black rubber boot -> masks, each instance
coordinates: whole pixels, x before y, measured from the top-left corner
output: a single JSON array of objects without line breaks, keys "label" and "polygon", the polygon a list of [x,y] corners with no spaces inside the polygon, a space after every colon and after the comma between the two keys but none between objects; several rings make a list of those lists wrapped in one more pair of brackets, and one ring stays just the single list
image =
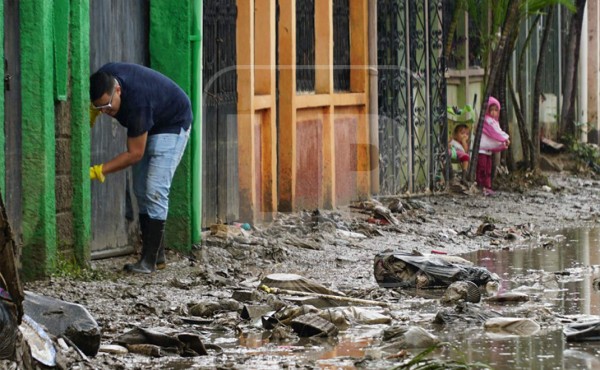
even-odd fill
[{"label": "black rubber boot", "polygon": [[[166,268],[166,262],[164,244],[164,238],[163,236],[158,252],[156,266],[156,270],[161,270]],[[149,216],[145,214],[140,213],[139,216],[140,228],[142,235],[142,240],[146,232]]]},{"label": "black rubber boot", "polygon": [[143,233],[142,237],[143,245],[140,259],[135,264],[127,264],[123,267],[125,271],[139,273],[144,273],[148,274],[156,270],[157,255],[164,233],[164,227],[165,221],[148,218],[147,224],[145,230],[141,229]]},{"label": "black rubber boot", "polygon": [[147,227],[149,219],[149,216],[146,214],[141,214],[140,212],[139,217],[139,219],[140,229],[142,237],[142,243],[147,231]]},{"label": "black rubber boot", "polygon": [[162,270],[166,268],[166,262],[164,244],[164,233],[161,239],[161,240],[157,256],[156,267],[157,270]]}]

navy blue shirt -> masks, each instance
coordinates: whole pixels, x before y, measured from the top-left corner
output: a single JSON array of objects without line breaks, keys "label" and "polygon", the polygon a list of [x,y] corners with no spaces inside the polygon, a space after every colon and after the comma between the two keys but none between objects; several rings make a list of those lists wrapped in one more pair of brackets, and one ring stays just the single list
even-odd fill
[{"label": "navy blue shirt", "polygon": [[121,87],[121,104],[118,112],[115,117],[121,125],[127,128],[127,137],[137,137],[146,132],[150,135],[168,133],[179,133],[182,128],[186,130],[190,127],[193,118],[190,100],[184,91],[172,80],[156,71],[140,65],[128,63],[108,63],[98,70],[114,75]]}]

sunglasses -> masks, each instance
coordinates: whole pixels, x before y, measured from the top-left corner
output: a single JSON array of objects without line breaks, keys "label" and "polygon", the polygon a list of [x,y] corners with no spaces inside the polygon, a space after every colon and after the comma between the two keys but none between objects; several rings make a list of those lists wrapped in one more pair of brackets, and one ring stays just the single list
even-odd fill
[{"label": "sunglasses", "polygon": [[94,109],[99,110],[107,109],[111,109],[112,107],[112,102],[114,95],[116,91],[116,86],[117,88],[118,84],[115,80],[115,84],[114,86],[109,100],[107,104],[102,105],[98,106],[92,104]]}]

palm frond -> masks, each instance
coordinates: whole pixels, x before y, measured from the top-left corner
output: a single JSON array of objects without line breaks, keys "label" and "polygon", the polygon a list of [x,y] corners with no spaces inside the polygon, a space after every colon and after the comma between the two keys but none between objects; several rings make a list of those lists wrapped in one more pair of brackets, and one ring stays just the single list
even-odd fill
[{"label": "palm frond", "polygon": [[573,0],[527,0],[521,5],[522,13],[533,14],[541,11],[549,6],[559,5],[563,5],[567,9],[573,12],[577,11],[576,10],[576,6]]}]

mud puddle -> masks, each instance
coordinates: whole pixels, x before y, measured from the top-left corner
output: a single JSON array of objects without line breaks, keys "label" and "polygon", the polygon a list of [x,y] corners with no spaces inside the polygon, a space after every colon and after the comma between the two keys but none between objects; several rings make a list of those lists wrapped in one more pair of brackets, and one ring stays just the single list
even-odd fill
[{"label": "mud puddle", "polygon": [[[420,321],[420,325],[452,346],[433,352],[433,356],[443,360],[452,360],[467,363],[484,363],[495,369],[600,369],[600,342],[567,343],[562,332],[562,325],[548,318],[570,317],[576,315],[600,315],[600,294],[598,282],[600,278],[600,228],[562,230],[549,235],[531,245],[526,245],[504,250],[483,250],[463,255],[463,257],[498,274],[502,280],[498,292],[526,292],[530,298],[529,302],[505,305],[486,303],[481,304],[484,309],[496,311],[507,316],[534,317],[541,323],[541,331],[529,336],[501,335],[485,332],[480,325],[446,325],[442,327],[430,323],[437,308],[425,302],[420,308],[401,314],[410,317],[412,321]],[[302,341],[285,345],[272,344],[260,334],[249,334],[236,338],[230,338],[230,349],[224,342],[225,352],[243,354],[253,359],[253,366],[257,368],[280,368],[290,359],[289,364],[309,364],[319,369],[391,368],[399,363],[389,362],[389,353],[384,353],[379,350],[381,332],[385,327],[381,326],[355,327],[339,335],[335,342],[324,340]],[[444,291],[427,290],[411,294],[427,299],[439,297]],[[421,350],[409,350],[407,354],[415,355]]]},{"label": "mud puddle", "polygon": [[[600,276],[600,228],[595,228],[563,230],[550,235],[542,243],[543,247],[527,247],[508,250],[488,251],[484,250],[462,255],[467,259],[496,273],[503,279],[499,290],[523,291],[530,295],[531,301],[521,309],[540,307],[558,316],[577,315],[600,315],[600,293],[597,280]],[[459,342],[465,356],[471,361],[479,361],[490,365],[495,369],[600,369],[600,342],[566,343],[561,327],[551,325],[535,335],[527,337],[513,337],[497,338],[483,333],[458,336],[454,333],[445,339]],[[502,307],[490,305],[491,310],[507,311]]]}]

